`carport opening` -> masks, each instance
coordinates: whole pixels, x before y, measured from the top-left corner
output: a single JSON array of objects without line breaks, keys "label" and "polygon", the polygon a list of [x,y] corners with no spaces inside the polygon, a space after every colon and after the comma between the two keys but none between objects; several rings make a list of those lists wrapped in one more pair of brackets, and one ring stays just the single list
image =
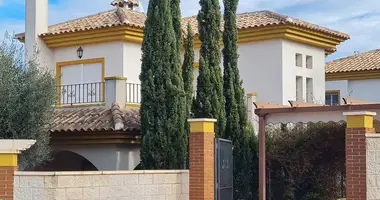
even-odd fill
[{"label": "carport opening", "polygon": [[67,151],[60,151],[58,152],[53,152],[52,155],[52,160],[39,169],[35,170],[38,171],[98,171],[98,169],[88,160],[82,156],[73,152]]}]

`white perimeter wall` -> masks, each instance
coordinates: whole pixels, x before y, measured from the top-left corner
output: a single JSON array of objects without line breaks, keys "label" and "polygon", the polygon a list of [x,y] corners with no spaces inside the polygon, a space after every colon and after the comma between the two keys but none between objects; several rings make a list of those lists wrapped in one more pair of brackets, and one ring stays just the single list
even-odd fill
[{"label": "white perimeter wall", "polygon": [[[329,90],[340,90],[340,92],[341,98],[348,97],[353,99],[367,101],[376,102],[380,102],[380,93],[375,92],[379,90],[380,86],[380,79],[370,79],[368,80],[351,80],[331,81],[327,81],[326,84],[326,91]],[[342,99],[340,103],[343,103]]]},{"label": "white perimeter wall", "polygon": [[[283,73],[283,82],[284,80],[283,88],[284,94],[283,98],[283,102],[285,105],[289,105],[287,101],[290,100],[296,100],[296,76],[303,76],[303,98],[306,102],[306,78],[313,78],[313,99],[315,103],[324,104],[325,100],[325,50],[321,48],[318,48],[286,40],[282,40],[282,46],[283,64],[284,68]],[[295,56],[297,53],[302,54],[302,59],[303,67],[297,67],[295,61]],[[306,56],[312,56],[313,62],[313,68],[311,69],[306,68]]]},{"label": "white perimeter wall", "polygon": [[14,200],[72,200],[70,199],[83,200],[101,199],[108,200],[169,200],[189,200],[189,173],[187,170],[181,171],[160,171],[126,171],[92,172],[15,172]]},{"label": "white perimeter wall", "polygon": [[375,200],[380,199],[380,183],[379,185],[380,179],[380,134],[366,134],[366,145],[367,143],[366,150],[367,158],[366,162],[367,180],[367,200]]},{"label": "white perimeter wall", "polygon": [[63,146],[54,146],[53,150],[58,152],[61,151],[68,151],[73,152],[82,156],[92,163],[99,171],[112,170],[133,170],[140,162],[140,148],[136,146],[114,145],[67,145]]}]

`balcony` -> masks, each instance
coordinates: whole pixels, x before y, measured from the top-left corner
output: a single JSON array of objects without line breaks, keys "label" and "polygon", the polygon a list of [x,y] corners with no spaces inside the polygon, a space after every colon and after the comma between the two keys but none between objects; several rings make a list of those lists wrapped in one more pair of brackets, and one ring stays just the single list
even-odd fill
[{"label": "balcony", "polygon": [[[103,82],[85,83],[79,84],[63,85],[57,86],[58,98],[57,105],[62,107],[69,106],[93,105],[102,104],[106,103],[106,96],[117,96],[116,92],[108,91],[106,90],[107,84],[111,84],[112,89],[112,82],[107,82]],[[125,87],[125,103],[131,105],[131,104],[135,105],[139,105],[141,102],[141,84],[133,83],[124,83]],[[114,99],[113,97],[109,99]]]},{"label": "balcony", "polygon": [[104,101],[104,87],[105,83],[103,82],[96,82],[94,83],[73,84],[71,85],[63,85],[57,86],[58,98],[58,100],[57,105],[64,106],[72,105],[89,104],[94,104],[103,103]]}]

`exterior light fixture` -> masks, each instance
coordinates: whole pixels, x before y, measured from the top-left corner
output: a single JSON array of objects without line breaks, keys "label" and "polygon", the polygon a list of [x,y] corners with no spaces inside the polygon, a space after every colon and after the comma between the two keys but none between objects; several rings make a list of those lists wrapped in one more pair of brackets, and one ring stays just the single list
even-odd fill
[{"label": "exterior light fixture", "polygon": [[77,55],[80,60],[83,56],[83,51],[82,47],[79,47],[77,51]]}]

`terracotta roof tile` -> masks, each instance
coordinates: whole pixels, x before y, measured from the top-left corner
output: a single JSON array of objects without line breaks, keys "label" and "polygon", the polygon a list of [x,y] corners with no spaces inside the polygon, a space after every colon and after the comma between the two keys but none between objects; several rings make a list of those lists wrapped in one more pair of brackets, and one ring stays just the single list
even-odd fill
[{"label": "terracotta roof tile", "polygon": [[350,72],[357,71],[375,70],[380,69],[380,49],[375,49],[377,50],[370,51],[356,55],[351,56],[331,61],[326,63],[326,73]]},{"label": "terracotta roof tile", "polygon": [[[74,32],[83,31],[101,28],[122,26],[123,25],[127,25],[140,28],[143,28],[145,23],[146,17],[145,13],[140,12],[122,8],[117,8],[111,10],[84,17],[49,26],[48,33],[42,34],[43,36]],[[20,39],[24,38],[24,32],[15,36]]]},{"label": "terracotta roof tile", "polygon": [[[294,18],[283,15],[271,11],[263,10],[265,11],[260,11],[238,14],[237,17],[237,26],[239,30],[249,28],[262,27],[276,25],[292,25],[310,29],[321,32],[337,36],[346,39],[350,39],[349,35],[317,25],[307,22]],[[198,32],[198,24],[196,16],[191,17],[183,19],[183,26],[186,27],[189,22],[192,25],[193,31],[196,35]]]},{"label": "terracotta roof tile", "polygon": [[83,131],[87,132],[98,131],[140,131],[140,120],[139,109],[132,108],[128,108],[122,109],[116,104],[114,104],[111,109],[104,107],[82,108],[67,108],[57,109],[55,112],[55,117],[53,122],[50,127],[50,132],[76,132]]},{"label": "terracotta roof tile", "polygon": [[[145,13],[122,8],[115,9],[92,15],[72,20],[62,23],[54,25],[49,27],[49,32],[41,35],[52,35],[65,33],[82,31],[108,27],[113,27],[125,25],[143,28],[145,24],[146,17]],[[244,29],[248,28],[261,27],[284,24],[285,25],[292,25],[307,28],[313,30],[340,37],[344,39],[349,39],[349,35],[323,27],[283,15],[270,11],[258,11],[254,12],[238,14],[237,19],[238,29]],[[198,32],[196,15],[192,17],[184,18],[182,23],[184,30],[187,30],[187,25],[189,22],[192,26],[195,34],[199,33]],[[15,35],[19,39],[24,39],[24,33]]]}]

